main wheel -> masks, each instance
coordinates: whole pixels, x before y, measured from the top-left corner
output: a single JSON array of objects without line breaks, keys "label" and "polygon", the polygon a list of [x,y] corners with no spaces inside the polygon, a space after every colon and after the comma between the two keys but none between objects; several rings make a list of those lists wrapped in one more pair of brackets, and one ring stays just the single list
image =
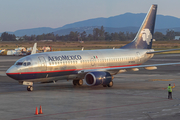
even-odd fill
[{"label": "main wheel", "polygon": [[83,80],[81,79],[79,80],[78,81],[78,85],[81,86],[83,85]]},{"label": "main wheel", "polygon": [[73,80],[73,85],[75,86],[79,85],[78,84],[77,80]]},{"label": "main wheel", "polygon": [[113,81],[112,81],[106,86],[111,87],[113,86]]},{"label": "main wheel", "polygon": [[33,86],[27,86],[27,91],[33,91]]},{"label": "main wheel", "polygon": [[103,87],[107,87],[107,85],[103,85]]}]

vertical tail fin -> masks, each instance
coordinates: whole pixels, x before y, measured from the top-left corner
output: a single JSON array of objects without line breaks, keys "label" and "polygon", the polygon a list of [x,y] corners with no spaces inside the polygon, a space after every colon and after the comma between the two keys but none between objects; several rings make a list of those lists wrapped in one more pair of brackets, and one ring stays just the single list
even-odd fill
[{"label": "vertical tail fin", "polygon": [[139,30],[136,36],[132,42],[120,48],[125,49],[151,49],[152,47],[152,36],[154,32],[155,20],[156,19],[157,5],[152,5],[149,10]]},{"label": "vertical tail fin", "polygon": [[33,50],[32,48],[31,54],[36,54],[37,47],[37,43],[34,43]]}]

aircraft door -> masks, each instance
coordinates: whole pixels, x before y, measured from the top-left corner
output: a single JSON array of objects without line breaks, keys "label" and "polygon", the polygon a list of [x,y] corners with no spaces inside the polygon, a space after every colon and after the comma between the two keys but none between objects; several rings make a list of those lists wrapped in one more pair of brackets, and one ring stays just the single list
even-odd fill
[{"label": "aircraft door", "polygon": [[[91,64],[90,63],[91,67],[94,67],[96,64],[96,59],[94,54],[90,52],[88,53],[90,55],[88,56],[92,56],[90,58],[90,62]],[[96,52],[96,54],[97,54],[97,53]]]},{"label": "aircraft door", "polygon": [[95,66],[95,59],[93,58],[91,58],[91,66]]},{"label": "aircraft door", "polygon": [[47,69],[47,67],[45,59],[43,56],[39,56],[41,57],[38,57],[40,61],[41,67],[41,71],[46,71]]},{"label": "aircraft door", "polygon": [[140,53],[138,52],[136,52],[138,61],[141,62]]}]

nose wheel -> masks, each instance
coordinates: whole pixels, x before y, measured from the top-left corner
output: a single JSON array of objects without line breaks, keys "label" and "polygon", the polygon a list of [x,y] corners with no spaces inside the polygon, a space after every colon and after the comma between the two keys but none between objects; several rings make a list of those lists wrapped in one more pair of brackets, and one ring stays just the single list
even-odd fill
[{"label": "nose wheel", "polygon": [[27,86],[27,91],[33,91],[33,86]]}]

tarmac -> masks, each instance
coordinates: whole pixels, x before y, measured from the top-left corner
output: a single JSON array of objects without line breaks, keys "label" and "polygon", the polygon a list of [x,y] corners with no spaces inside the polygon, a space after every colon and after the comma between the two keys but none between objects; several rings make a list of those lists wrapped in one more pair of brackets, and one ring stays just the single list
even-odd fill
[{"label": "tarmac", "polygon": [[[26,89],[26,86],[20,85],[19,86],[18,82],[6,76],[5,71],[18,60],[22,56],[0,56],[0,120],[60,120],[110,120],[108,119],[117,120],[179,120],[180,118],[180,65],[164,66],[158,67],[158,69],[151,71],[143,69],[140,69],[140,71],[134,72],[128,72],[120,74],[114,76],[114,86],[111,88],[99,86],[94,86],[90,87],[84,84],[83,86],[77,87],[73,86],[72,81],[61,80],[56,83],[38,84],[34,84],[34,91],[29,93]],[[161,63],[180,62],[180,54],[157,54],[152,59],[144,64],[156,64]],[[165,89],[169,83],[177,85],[173,90],[173,100],[167,99],[167,90]],[[42,106],[42,110],[43,114],[35,115],[36,107],[40,108],[40,104]]]}]

